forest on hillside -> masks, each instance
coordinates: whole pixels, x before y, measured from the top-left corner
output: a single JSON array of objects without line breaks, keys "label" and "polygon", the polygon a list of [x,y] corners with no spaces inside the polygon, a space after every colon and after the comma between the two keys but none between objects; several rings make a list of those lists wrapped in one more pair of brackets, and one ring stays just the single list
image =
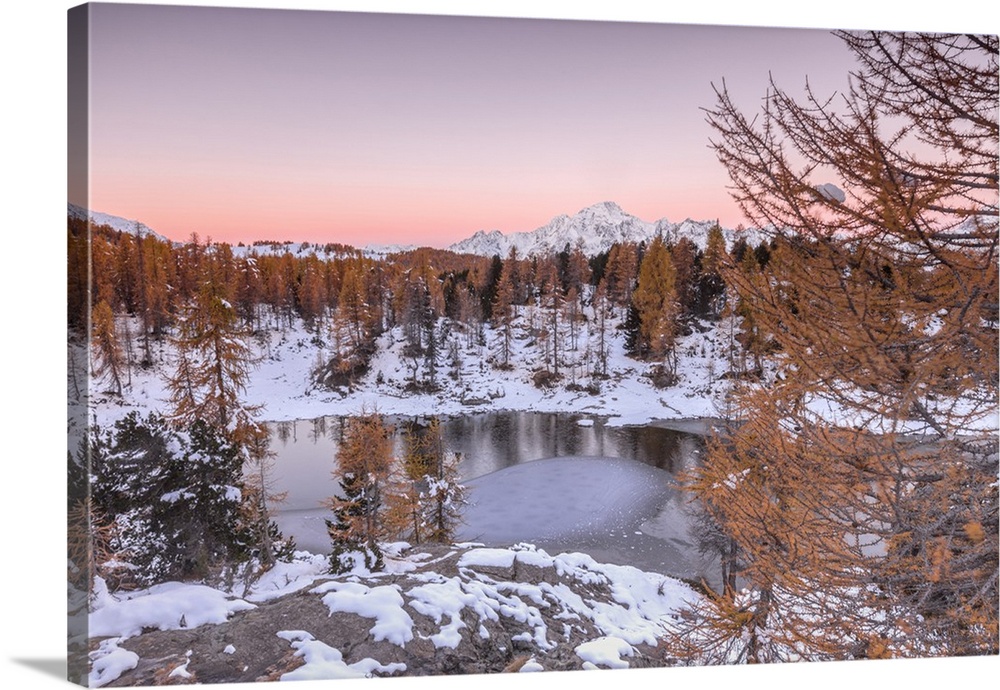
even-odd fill
[{"label": "forest on hillside", "polygon": [[[483,324],[495,325],[505,332],[504,345],[496,355],[500,372],[510,364],[510,325],[517,307],[532,307],[540,314],[534,328],[547,381],[556,382],[564,351],[577,348],[578,325],[588,320],[603,326],[611,316],[624,317],[628,351],[638,357],[660,359],[669,368],[676,358],[673,346],[692,318],[718,319],[725,305],[724,265],[732,257],[745,270],[767,265],[769,245],[750,247],[742,240],[728,251],[720,228],[714,228],[704,251],[686,237],[671,246],[663,242],[615,244],[611,250],[588,258],[578,246],[544,256],[487,258],[425,248],[373,259],[347,246],[294,254],[283,245],[278,253],[266,245],[248,250],[221,243],[200,243],[197,237],[178,246],[152,235],[139,236],[105,227],[88,228],[83,220],[70,219],[69,327],[79,331],[92,317],[94,358],[102,379],[119,395],[130,371],[153,365],[153,343],[177,336],[187,313],[207,312],[215,302],[229,310],[226,328],[243,339],[300,322],[333,354],[316,375],[330,386],[347,385],[365,373],[379,335],[399,325],[404,331],[409,355],[422,358],[426,372],[417,383],[424,388],[437,385],[434,375],[449,346],[462,337],[465,341],[482,340]],[[596,376],[606,355],[598,347]],[[124,317],[131,317],[135,327],[126,329]]]}]

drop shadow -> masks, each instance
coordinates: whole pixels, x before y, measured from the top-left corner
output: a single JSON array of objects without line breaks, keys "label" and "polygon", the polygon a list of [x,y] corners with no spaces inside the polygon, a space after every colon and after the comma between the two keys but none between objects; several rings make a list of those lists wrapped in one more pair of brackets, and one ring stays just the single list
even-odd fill
[{"label": "drop shadow", "polygon": [[58,679],[63,680],[67,680],[67,663],[65,658],[11,658],[12,662]]}]

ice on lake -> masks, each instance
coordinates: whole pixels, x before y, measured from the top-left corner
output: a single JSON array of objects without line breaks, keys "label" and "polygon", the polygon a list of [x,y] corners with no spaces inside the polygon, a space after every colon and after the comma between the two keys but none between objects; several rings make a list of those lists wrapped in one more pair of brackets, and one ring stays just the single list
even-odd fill
[{"label": "ice on lake", "polygon": [[565,540],[600,531],[619,535],[631,525],[652,515],[672,488],[669,474],[639,462],[620,459],[571,456],[534,461],[506,468],[468,482],[469,503],[463,514],[465,524],[459,533],[463,541],[483,541],[491,544],[508,542]]},{"label": "ice on lake", "polygon": [[[488,546],[508,546],[522,542],[532,543],[550,552],[581,551],[600,561],[635,566],[648,571],[691,578],[715,576],[711,564],[703,562],[688,534],[688,521],[684,508],[687,498],[678,488],[672,474],[638,461],[608,457],[568,456],[521,463],[465,482],[468,502],[455,541],[483,543]],[[323,519],[331,514],[325,510],[302,510],[279,513],[277,523],[286,534],[294,534],[299,547],[317,553],[329,553],[330,545]]]},{"label": "ice on lake", "polygon": [[469,504],[463,512],[463,523],[458,534],[459,540],[481,542],[492,547],[528,542],[550,551],[584,551],[600,561],[631,565],[647,570],[691,578],[710,575],[688,535],[688,522],[683,506],[686,500],[670,474],[641,462],[616,458],[570,456],[529,462],[503,469],[467,482]]}]

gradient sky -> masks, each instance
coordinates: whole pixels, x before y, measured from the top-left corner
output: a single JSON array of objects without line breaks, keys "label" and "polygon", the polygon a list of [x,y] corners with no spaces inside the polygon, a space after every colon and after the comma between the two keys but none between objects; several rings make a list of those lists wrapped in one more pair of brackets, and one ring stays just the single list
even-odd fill
[{"label": "gradient sky", "polygon": [[532,230],[555,216],[610,199],[644,220],[720,219],[728,227],[743,221],[727,194],[725,173],[708,146],[710,131],[701,108],[714,105],[712,85],[724,79],[739,102],[756,109],[770,74],[793,93],[809,81],[820,94],[844,89],[852,60],[838,40],[823,30],[735,28],[613,22],[470,18],[308,11],[95,4],[91,16],[90,199],[70,199],[93,210],[140,220],[171,239],[186,239],[191,233],[231,242],[262,239],[446,245],[481,229]]}]

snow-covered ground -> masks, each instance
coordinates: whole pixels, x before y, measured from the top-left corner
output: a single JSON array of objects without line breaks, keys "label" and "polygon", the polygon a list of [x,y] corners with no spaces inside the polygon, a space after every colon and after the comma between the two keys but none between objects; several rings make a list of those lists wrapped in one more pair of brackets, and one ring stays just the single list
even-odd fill
[{"label": "snow-covered ground", "polygon": [[[531,311],[523,306],[515,322],[510,371],[502,371],[495,364],[500,347],[500,334],[490,326],[485,326],[485,345],[467,345],[465,336],[457,333],[459,366],[449,363],[444,346],[438,364],[439,393],[413,395],[402,390],[411,375],[410,364],[402,354],[404,342],[400,328],[382,334],[368,373],[352,390],[330,390],[314,382],[312,373],[317,364],[331,357],[329,350],[316,344],[317,334],[308,330],[300,320],[285,330],[268,329],[261,338],[250,339],[260,362],[251,375],[245,394],[247,404],[264,406],[260,417],[268,422],[356,414],[363,409],[402,415],[458,415],[481,411],[516,410],[586,413],[610,417],[612,424],[639,424],[658,419],[683,419],[715,416],[728,384],[719,377],[728,369],[729,333],[722,327],[707,323],[679,341],[678,385],[658,390],[646,375],[652,365],[626,357],[618,318],[608,320],[608,379],[600,381],[600,393],[568,390],[567,385],[575,381],[583,387],[591,381],[588,372],[596,368],[596,357],[586,351],[588,324],[581,324],[578,349],[566,352],[561,381],[552,388],[540,389],[531,381],[534,370],[541,367],[541,355],[530,337]],[[171,373],[175,356],[169,341],[155,344],[155,365],[148,370],[134,370],[122,398],[102,393],[108,386],[98,380],[92,384],[92,418],[103,426],[132,412],[166,411],[170,408],[164,378]],[[596,344],[597,334],[591,333],[588,341]],[[328,333],[320,332],[319,337],[328,341]]]},{"label": "snow-covered ground", "polygon": [[[114,595],[102,590],[93,598],[92,635],[105,638],[92,652],[91,687],[104,686],[140,665],[140,656],[122,645],[145,630],[181,630],[209,623],[222,624],[235,615],[294,591],[320,598],[330,616],[347,613],[362,617],[370,641],[404,649],[419,635],[436,649],[454,650],[474,637],[489,639],[496,623],[516,632],[509,639],[534,653],[521,661],[520,672],[545,670],[549,653],[565,642],[571,643],[577,668],[627,668],[639,645],[654,649],[679,612],[700,596],[678,581],[631,567],[602,564],[582,553],[550,554],[527,543],[501,549],[460,543],[435,559],[399,543],[390,548],[384,572],[374,574],[359,568],[348,576],[331,579],[325,572],[325,561],[301,552],[293,563],[277,565],[247,592],[227,592],[194,584],[168,583],[144,590]],[[347,663],[341,650],[317,638],[309,630],[289,629],[276,632],[303,662],[278,677],[282,680],[347,678],[407,673],[407,663],[386,663],[367,657]],[[167,677],[190,677],[188,665],[197,663],[206,650],[178,655]],[[218,655],[238,654],[239,640],[209,652]],[[520,570],[542,574],[530,580],[512,577]],[[450,561],[444,575],[434,569],[441,561]],[[291,624],[308,622],[300,617]]]},{"label": "snow-covered ground", "polygon": [[[431,415],[454,416],[502,410],[585,414],[606,417],[608,425],[634,425],[658,422],[689,429],[691,423],[724,415],[731,382],[725,377],[742,354],[733,336],[739,331],[731,319],[692,322],[689,333],[677,339],[677,383],[667,388],[654,387],[649,373],[658,363],[639,361],[626,355],[620,313],[607,320],[607,378],[594,379],[598,338],[593,311],[585,306],[586,321],[578,323],[577,348],[569,349],[569,326],[562,322],[561,379],[548,389],[535,386],[532,375],[543,366],[541,345],[533,337],[545,312],[524,306],[515,308],[509,370],[500,369],[501,333],[489,324],[483,327],[483,341],[467,338],[460,324],[448,323],[452,335],[439,344],[437,380],[440,389],[433,393],[413,393],[405,390],[415,366],[424,366],[404,356],[405,340],[400,326],[381,335],[367,374],[349,388],[333,390],[315,382],[314,370],[331,359],[328,330],[309,330],[300,319],[287,328],[268,327],[248,341],[258,360],[250,375],[244,397],[246,404],[260,406],[262,421],[291,421],[376,410],[384,415],[422,416]],[[132,412],[170,411],[165,378],[173,372],[175,353],[168,339],[153,344],[154,365],[146,370],[133,368],[122,397],[107,394],[108,382],[91,381],[91,419],[104,426]],[[929,432],[920,421],[898,420],[888,426],[885,417],[857,412],[858,407],[817,393],[807,401],[810,412],[827,421],[881,433],[888,431],[917,434]],[[966,431],[996,431],[1000,426],[997,401],[968,399],[927,402],[932,406],[952,406],[950,411],[962,415]],[[842,395],[858,404],[870,393],[847,389]],[[127,325],[134,334],[139,328],[133,321]],[[448,348],[453,342],[456,346],[453,357]],[[766,367],[773,377],[774,362]],[[119,318],[120,329],[128,322]],[[586,389],[595,382],[599,389]]]}]

